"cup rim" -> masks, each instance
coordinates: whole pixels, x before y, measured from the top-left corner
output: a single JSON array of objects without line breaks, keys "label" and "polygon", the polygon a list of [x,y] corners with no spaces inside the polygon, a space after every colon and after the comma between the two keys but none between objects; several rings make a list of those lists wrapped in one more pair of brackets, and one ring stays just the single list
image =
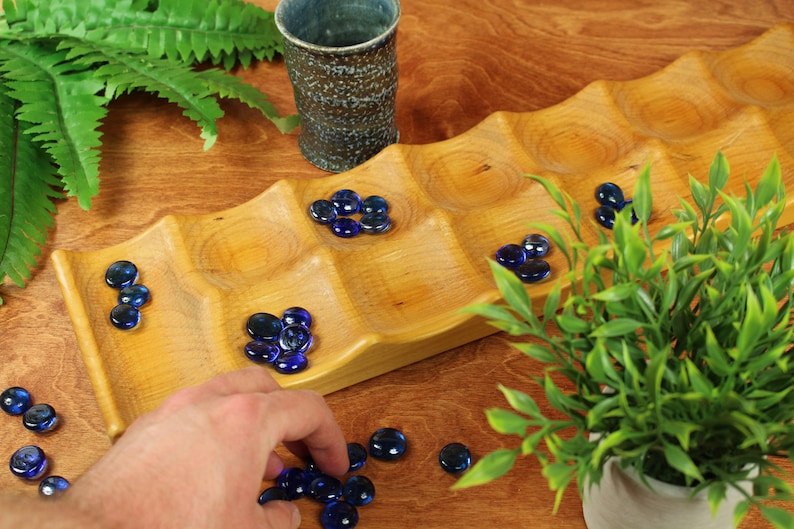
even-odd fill
[{"label": "cup rim", "polygon": [[385,39],[395,31],[401,16],[401,6],[399,0],[393,0],[396,9],[393,22],[381,33],[373,38],[363,42],[346,46],[326,46],[312,43],[299,38],[287,29],[283,23],[283,11],[282,6],[289,0],[281,0],[276,7],[274,14],[275,23],[278,30],[284,38],[298,44],[302,47],[321,53],[350,54],[369,49],[379,42]]}]

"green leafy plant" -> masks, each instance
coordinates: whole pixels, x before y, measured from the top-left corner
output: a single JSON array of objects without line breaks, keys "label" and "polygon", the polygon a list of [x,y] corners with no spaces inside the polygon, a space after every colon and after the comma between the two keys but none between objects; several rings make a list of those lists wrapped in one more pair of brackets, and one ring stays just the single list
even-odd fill
[{"label": "green leafy plant", "polygon": [[63,195],[76,197],[81,207],[87,210],[99,190],[100,126],[110,101],[136,89],[153,93],[183,108],[183,113],[200,127],[205,149],[210,149],[217,137],[216,120],[224,115],[217,98],[234,98],[260,111],[284,133],[297,126],[297,116],[282,118],[260,90],[223,71],[241,65],[246,68],[255,60],[271,60],[283,50],[272,13],[240,0],[3,0],[0,18],[0,285],[6,276],[22,288],[54,222],[55,206],[53,201]]},{"label": "green leafy plant", "polygon": [[[581,235],[581,209],[571,198],[542,177],[529,177],[543,185],[560,209],[554,211],[570,228],[564,237],[553,225],[539,224],[567,260],[570,271],[553,286],[539,315],[534,314],[527,290],[510,271],[492,263],[493,273],[505,304],[478,304],[467,308],[511,335],[526,338],[512,345],[545,366],[543,375],[531,378],[544,392],[549,407],[520,390],[499,386],[512,409],[486,409],[488,423],[499,433],[519,436],[521,446],[495,450],[480,461],[454,486],[460,488],[488,482],[508,472],[518,456],[536,456],[552,490],[557,490],[556,510],[566,488],[575,482],[582,498],[587,483],[599,484],[606,460],[616,458],[642,476],[705,491],[714,513],[730,487],[742,491],[743,498],[733,514],[737,525],[754,504],[776,528],[794,527],[794,514],[767,501],[793,498],[779,460],[792,457],[794,442],[794,388],[790,366],[793,351],[792,292],[794,285],[794,235],[778,226],[786,204],[780,166],[775,156],[753,190],[745,181],[746,196],[740,199],[723,191],[730,175],[726,158],[719,152],[710,168],[707,184],[690,177],[692,204],[683,200],[674,220],[651,235],[647,221],[652,213],[650,166],[643,168],[632,197],[639,222],[633,224],[627,207],[617,217],[611,239],[601,230],[596,245],[587,245]],[[744,492],[739,483],[751,479],[755,494]],[[570,283],[570,292],[563,296],[563,281]]]}]

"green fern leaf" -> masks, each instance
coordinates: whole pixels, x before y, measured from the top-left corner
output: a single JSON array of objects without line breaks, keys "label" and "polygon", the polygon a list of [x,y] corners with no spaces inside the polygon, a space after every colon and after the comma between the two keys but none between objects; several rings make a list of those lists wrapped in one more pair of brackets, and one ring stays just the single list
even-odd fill
[{"label": "green fern leaf", "polygon": [[104,105],[108,99],[96,95],[105,85],[94,80],[91,71],[75,69],[74,65],[65,61],[66,52],[58,51],[37,42],[4,42],[0,49],[0,73],[8,89],[8,95],[22,103],[17,112],[17,119],[35,124],[26,130],[47,151],[58,166],[58,170],[68,196],[76,196],[81,207],[89,210],[91,200],[98,192],[99,183],[100,133],[98,129],[107,111]]},{"label": "green fern leaf", "polygon": [[59,183],[49,157],[32,140],[31,135],[25,133],[26,124],[15,119],[15,111],[19,103],[9,96],[0,84],[0,176],[0,230],[0,279],[7,276],[21,288],[30,277],[30,270],[36,266],[36,259],[40,254],[40,247],[46,243],[47,230],[54,226],[55,207],[52,201],[62,196],[56,189]]}]

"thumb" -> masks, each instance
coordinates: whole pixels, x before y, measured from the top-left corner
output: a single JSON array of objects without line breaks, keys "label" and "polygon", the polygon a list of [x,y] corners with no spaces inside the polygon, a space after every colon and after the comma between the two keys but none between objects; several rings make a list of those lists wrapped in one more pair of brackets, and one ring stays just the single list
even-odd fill
[{"label": "thumb", "polygon": [[293,503],[288,501],[274,500],[266,503],[261,507],[263,511],[265,522],[262,527],[268,529],[297,529],[301,523],[301,516],[298,507]]}]

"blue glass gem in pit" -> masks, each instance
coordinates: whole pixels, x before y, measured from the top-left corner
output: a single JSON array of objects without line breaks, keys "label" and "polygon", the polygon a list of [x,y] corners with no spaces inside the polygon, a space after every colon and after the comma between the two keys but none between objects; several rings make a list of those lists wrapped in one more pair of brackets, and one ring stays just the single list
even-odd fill
[{"label": "blue glass gem in pit", "polygon": [[37,446],[29,445],[21,448],[14,452],[9,461],[9,467],[12,473],[16,476],[23,479],[34,480],[40,477],[46,471],[47,465],[47,459],[43,450]]},{"label": "blue glass gem in pit", "polygon": [[633,199],[627,199],[620,206],[619,211],[627,207],[631,207],[631,223],[636,224],[639,220],[639,219],[633,207]]},{"label": "blue glass gem in pit", "polygon": [[55,429],[58,423],[58,417],[53,407],[48,404],[37,404],[32,406],[23,414],[22,419],[23,426],[29,430],[39,433],[46,433]]},{"label": "blue glass gem in pit", "polygon": [[359,470],[365,465],[367,458],[367,452],[365,447],[359,443],[348,443],[347,448],[350,464],[348,472],[353,472]]},{"label": "blue glass gem in pit", "polygon": [[118,302],[120,304],[128,304],[138,308],[139,308],[150,300],[150,292],[148,288],[141,284],[134,284],[123,288],[119,291]]},{"label": "blue glass gem in pit", "polygon": [[288,499],[293,500],[304,497],[308,492],[309,483],[303,470],[297,467],[290,467],[283,470],[277,478],[276,482],[277,486],[286,492]]},{"label": "blue glass gem in pit", "polygon": [[533,283],[541,281],[550,275],[550,266],[547,261],[540,259],[527,260],[527,261],[517,268],[514,271],[517,277],[524,283]]},{"label": "blue glass gem in pit", "polygon": [[40,482],[38,490],[40,498],[53,499],[59,497],[68,489],[70,485],[69,481],[62,477],[53,475],[54,476],[49,476]]},{"label": "blue glass gem in pit", "polygon": [[363,215],[375,212],[382,212],[387,213],[389,209],[388,202],[383,197],[375,195],[366,197],[362,202],[360,210]]},{"label": "blue glass gem in pit", "polygon": [[401,431],[391,428],[380,428],[371,437],[369,441],[369,452],[371,456],[381,460],[395,460],[401,457],[405,453],[407,446],[407,441],[405,436]]},{"label": "blue glass gem in pit", "polygon": [[279,373],[284,374],[295,374],[305,370],[308,366],[308,358],[302,353],[284,353],[274,363],[275,370]]},{"label": "blue glass gem in pit", "polygon": [[596,200],[602,205],[617,208],[623,203],[625,199],[623,190],[616,184],[610,182],[606,182],[598,186],[595,192]]},{"label": "blue glass gem in pit", "polygon": [[246,329],[249,335],[255,340],[270,342],[276,341],[283,327],[282,320],[273,314],[261,312],[250,315],[247,322]]},{"label": "blue glass gem in pit", "polygon": [[312,480],[325,474],[319,469],[319,468],[313,459],[309,458],[306,463],[304,468],[304,472],[307,476],[307,480],[311,481]]},{"label": "blue glass gem in pit", "polygon": [[440,466],[443,470],[449,473],[454,474],[460,473],[468,469],[471,463],[471,457],[470,450],[464,445],[460,443],[451,443],[443,447],[438,458]]},{"label": "blue glass gem in pit", "polygon": [[615,208],[608,206],[599,206],[595,212],[595,217],[598,223],[602,226],[608,229],[612,229],[614,227],[615,219],[617,211]]},{"label": "blue glass gem in pit", "polygon": [[336,209],[337,214],[341,216],[348,216],[356,214],[360,211],[361,203],[361,199],[357,192],[347,189],[343,189],[334,193],[330,200]]},{"label": "blue glass gem in pit", "polygon": [[309,496],[313,499],[320,502],[327,503],[341,499],[342,495],[342,482],[338,479],[331,476],[321,475],[312,480],[309,487]]},{"label": "blue glass gem in pit", "polygon": [[346,501],[335,501],[325,505],[321,514],[321,523],[324,529],[352,529],[357,525],[359,516],[356,507]]},{"label": "blue glass gem in pit", "polygon": [[522,246],[526,253],[527,258],[533,259],[543,257],[547,255],[550,249],[550,242],[546,237],[540,234],[530,234],[525,237]]},{"label": "blue glass gem in pit", "polygon": [[290,499],[286,491],[278,486],[270,487],[264,490],[260,495],[258,499],[258,504],[263,505],[270,501],[278,500],[281,501],[289,501]]},{"label": "blue glass gem in pit", "polygon": [[247,343],[244,348],[244,353],[248,359],[254,362],[262,364],[272,364],[278,357],[281,353],[280,348],[275,343],[256,340]]},{"label": "blue glass gem in pit", "polygon": [[345,500],[356,506],[363,506],[371,503],[375,495],[375,487],[371,480],[365,476],[356,475],[350,477],[344,485],[342,494]]},{"label": "blue glass gem in pit", "polygon": [[135,264],[126,260],[121,260],[115,262],[108,267],[105,274],[105,280],[108,286],[120,289],[128,286],[134,283],[138,276],[138,271]]},{"label": "blue glass gem in pit", "polygon": [[526,259],[526,253],[523,247],[516,244],[507,244],[498,249],[495,256],[498,263],[504,267],[512,269],[517,267],[523,263]]},{"label": "blue glass gem in pit", "polygon": [[360,230],[360,225],[356,220],[346,217],[338,218],[333,222],[331,224],[331,231],[337,236],[341,238],[350,238],[356,236]]},{"label": "blue glass gem in pit", "polygon": [[283,312],[282,317],[282,321],[284,325],[300,324],[308,328],[310,328],[313,322],[312,317],[308,310],[301,307],[290,307]]},{"label": "blue glass gem in pit", "polygon": [[309,212],[310,216],[317,222],[324,224],[329,224],[335,220],[337,216],[337,211],[333,203],[328,200],[316,200],[310,205]]},{"label": "blue glass gem in pit", "polygon": [[15,386],[5,389],[0,396],[0,408],[6,413],[10,415],[22,415],[31,405],[32,400],[30,393],[24,388]]},{"label": "blue glass gem in pit", "polygon": [[128,304],[118,304],[111,310],[109,318],[112,325],[119,329],[126,330],[132,329],[139,324],[141,317],[139,309],[132,305]]},{"label": "blue glass gem in pit", "polygon": [[359,222],[360,229],[365,233],[370,234],[378,234],[387,232],[391,227],[391,217],[385,212],[375,211],[377,212],[368,213],[362,216]]},{"label": "blue glass gem in pit", "polygon": [[284,327],[278,337],[278,343],[281,349],[286,353],[304,353],[310,349],[313,342],[313,337],[311,331],[306,327],[300,324],[292,324]]}]

